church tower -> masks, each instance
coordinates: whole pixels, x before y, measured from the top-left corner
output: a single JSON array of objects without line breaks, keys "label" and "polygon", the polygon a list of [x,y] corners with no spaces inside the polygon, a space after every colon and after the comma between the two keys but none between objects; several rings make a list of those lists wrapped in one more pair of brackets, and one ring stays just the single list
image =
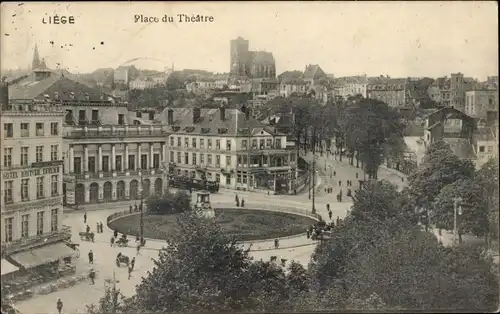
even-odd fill
[{"label": "church tower", "polygon": [[40,61],[39,54],[37,46],[37,44],[35,44],[33,59],[32,64],[32,69],[36,69],[40,67]]}]

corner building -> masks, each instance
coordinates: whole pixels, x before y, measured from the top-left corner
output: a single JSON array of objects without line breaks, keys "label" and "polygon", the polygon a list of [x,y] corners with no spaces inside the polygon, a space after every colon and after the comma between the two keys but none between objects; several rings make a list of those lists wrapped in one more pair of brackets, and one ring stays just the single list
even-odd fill
[{"label": "corner building", "polygon": [[0,229],[2,262],[2,280],[13,273],[22,273],[18,278],[25,275],[24,271],[48,265],[57,269],[59,260],[73,256],[73,251],[63,243],[71,238],[71,230],[62,224],[63,212],[63,202],[62,129],[64,113],[61,106],[45,101],[9,101],[8,85],[2,83],[1,90],[2,111],[0,117],[2,133],[0,137],[1,181],[0,191],[1,225]]}]

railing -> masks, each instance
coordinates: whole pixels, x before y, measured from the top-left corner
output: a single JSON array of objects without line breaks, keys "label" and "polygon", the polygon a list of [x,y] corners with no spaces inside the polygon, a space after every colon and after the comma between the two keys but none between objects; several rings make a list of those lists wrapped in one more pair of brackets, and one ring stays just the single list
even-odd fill
[{"label": "railing", "polygon": [[26,112],[30,113],[37,112],[62,112],[64,111],[62,107],[63,106],[58,105],[42,104],[8,104],[10,105],[6,105],[2,106],[2,111],[5,112],[9,112],[22,113]]},{"label": "railing", "polygon": [[29,237],[23,238],[8,242],[2,243],[3,254],[11,254],[15,252],[20,251],[29,247],[35,247],[43,244],[56,242],[71,239],[71,227],[67,226],[63,226],[60,230],[48,232],[41,235],[37,235]]},{"label": "railing", "polygon": [[105,138],[128,137],[137,137],[166,136],[170,134],[163,125],[157,126],[138,126],[134,125],[132,126],[116,127],[112,126],[92,127],[73,127],[65,129],[62,137],[68,138],[72,138],[76,139],[92,137],[95,138]]}]

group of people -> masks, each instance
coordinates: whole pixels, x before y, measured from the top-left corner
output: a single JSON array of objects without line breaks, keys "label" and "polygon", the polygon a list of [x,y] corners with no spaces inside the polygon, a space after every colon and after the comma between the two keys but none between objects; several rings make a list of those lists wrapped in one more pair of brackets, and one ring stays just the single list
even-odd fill
[{"label": "group of people", "polygon": [[242,208],[243,207],[244,207],[245,202],[243,198],[241,200],[241,204],[238,196],[236,193],[235,198],[235,202],[237,207],[240,207],[240,203]]},{"label": "group of people", "polygon": [[338,227],[341,223],[341,220],[339,216],[337,216],[336,223],[332,220],[330,223],[326,223],[324,220],[320,220],[317,224],[313,225],[306,229],[306,235],[308,239],[316,240],[317,239],[321,239],[321,241],[324,237],[325,233],[329,232],[337,225]]}]

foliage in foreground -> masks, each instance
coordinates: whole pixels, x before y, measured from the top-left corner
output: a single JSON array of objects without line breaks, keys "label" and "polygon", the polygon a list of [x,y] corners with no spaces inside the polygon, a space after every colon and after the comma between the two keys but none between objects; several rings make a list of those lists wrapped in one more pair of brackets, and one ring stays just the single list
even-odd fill
[{"label": "foliage in foreground", "polygon": [[190,204],[191,198],[185,191],[179,191],[175,193],[167,192],[162,196],[152,196],[148,198],[146,202],[148,210],[148,212],[156,214],[172,214],[185,212],[190,210],[191,208]]}]

